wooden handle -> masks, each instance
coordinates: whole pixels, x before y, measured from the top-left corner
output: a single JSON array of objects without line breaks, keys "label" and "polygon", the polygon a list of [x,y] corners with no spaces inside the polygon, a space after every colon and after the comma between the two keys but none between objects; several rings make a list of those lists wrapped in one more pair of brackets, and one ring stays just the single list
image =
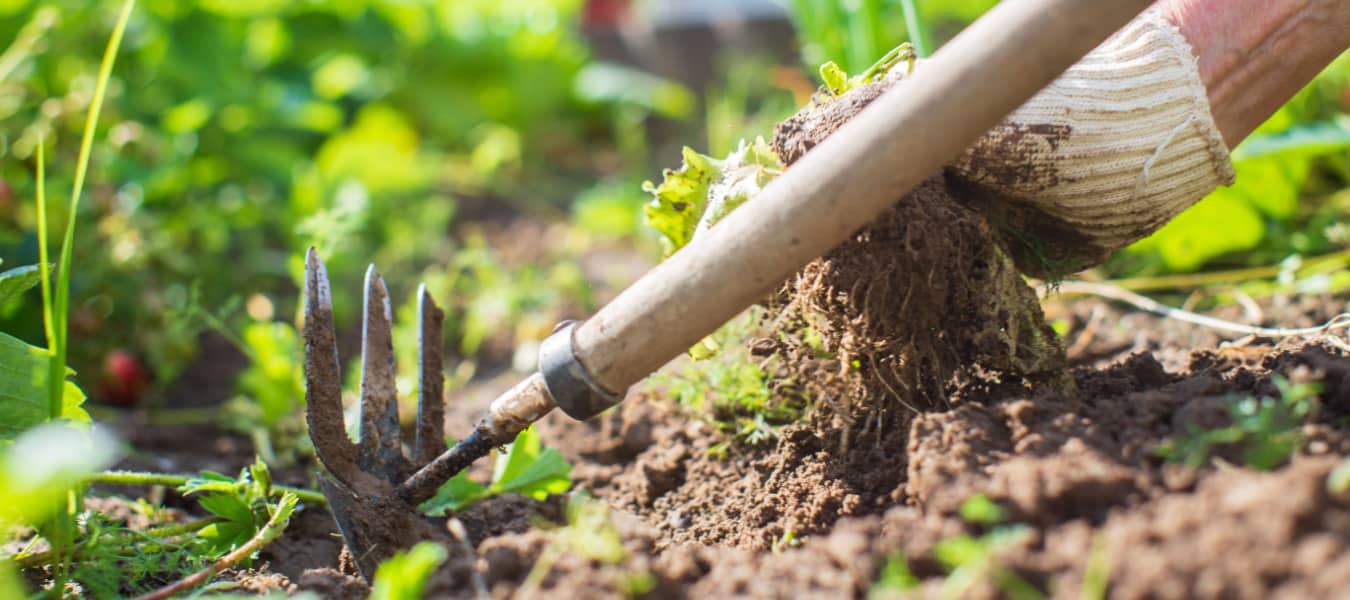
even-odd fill
[{"label": "wooden handle", "polygon": [[897,201],[899,190],[908,190],[921,183],[1149,5],[1152,0],[1005,0],[771,183],[759,195],[637,281],[576,330],[574,351],[596,382],[612,392],[624,391],[780,285],[792,273],[832,248]]}]

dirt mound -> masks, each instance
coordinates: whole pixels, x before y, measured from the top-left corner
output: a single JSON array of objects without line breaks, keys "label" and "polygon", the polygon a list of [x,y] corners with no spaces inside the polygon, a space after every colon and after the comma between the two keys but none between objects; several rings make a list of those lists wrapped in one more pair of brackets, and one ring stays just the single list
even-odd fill
[{"label": "dirt mound", "polygon": [[[703,425],[678,418],[654,399],[643,399],[605,417],[613,424],[545,425],[550,438],[577,448],[590,448],[617,424],[652,434],[652,445],[630,461],[606,464],[589,483],[600,497],[641,519],[619,521],[634,553],[607,578],[617,569],[649,574],[659,585],[651,591],[657,597],[842,597],[866,594],[888,559],[903,556],[923,598],[942,596],[948,567],[934,557],[935,547],[959,535],[980,541],[989,527],[964,520],[959,509],[971,496],[984,495],[1005,511],[1005,523],[1022,531],[992,552],[990,566],[961,597],[992,598],[1003,595],[994,572],[1009,573],[1055,597],[1078,598],[1092,568],[1102,570],[1110,597],[1212,598],[1333,597],[1350,584],[1350,495],[1329,491],[1326,480],[1350,447],[1344,411],[1350,360],[1321,345],[1275,348],[1263,347],[1255,362],[1216,361],[1213,350],[1193,351],[1188,369],[1170,373],[1148,353],[1128,356],[1106,369],[1080,368],[1073,373],[1076,389],[969,382],[953,392],[950,408],[917,415],[909,428],[907,447],[891,456],[874,456],[871,473],[902,473],[890,495],[864,494],[856,473],[845,470],[805,427],[785,436],[776,449],[719,460],[707,455]],[[1320,381],[1324,388],[1321,413],[1301,429],[1305,442],[1291,461],[1268,473],[1222,461],[1198,470],[1163,461],[1156,448],[1214,415],[1214,403],[1273,393],[1275,374],[1293,381]],[[557,563],[540,588],[565,593],[622,594],[612,583],[595,588],[597,564],[576,560]],[[501,595],[524,575],[493,580]],[[517,547],[528,542],[497,538],[489,548]],[[782,537],[791,528],[801,547]]]}]

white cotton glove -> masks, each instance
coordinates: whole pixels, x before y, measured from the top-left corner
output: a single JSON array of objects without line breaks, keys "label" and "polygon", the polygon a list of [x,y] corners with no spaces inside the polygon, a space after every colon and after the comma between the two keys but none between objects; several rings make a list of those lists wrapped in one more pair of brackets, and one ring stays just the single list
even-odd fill
[{"label": "white cotton glove", "polygon": [[947,170],[1003,231],[1023,269],[1036,275],[1062,275],[1101,263],[1109,254],[1153,232],[1220,185],[1232,184],[1234,173],[1227,148],[1213,120],[1193,52],[1180,32],[1153,9],[1136,18],[962,154]]}]

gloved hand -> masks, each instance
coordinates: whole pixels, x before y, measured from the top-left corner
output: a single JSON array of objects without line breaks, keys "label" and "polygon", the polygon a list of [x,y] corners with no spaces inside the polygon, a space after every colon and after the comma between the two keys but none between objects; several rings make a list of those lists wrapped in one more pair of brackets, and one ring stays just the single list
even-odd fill
[{"label": "gloved hand", "polygon": [[947,170],[958,187],[1000,228],[1022,271],[1039,276],[1059,276],[1100,264],[1110,254],[1150,234],[1218,186],[1232,184],[1234,173],[1227,147],[1215,123],[1192,49],[1178,30],[1155,9],[1147,11],[1084,58],[954,161]]}]

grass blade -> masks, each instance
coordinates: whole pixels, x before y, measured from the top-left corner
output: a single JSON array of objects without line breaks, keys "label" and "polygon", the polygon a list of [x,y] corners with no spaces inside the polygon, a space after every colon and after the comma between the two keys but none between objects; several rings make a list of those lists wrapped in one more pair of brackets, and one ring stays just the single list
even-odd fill
[{"label": "grass blade", "polygon": [[905,22],[906,29],[909,37],[909,41],[913,46],[915,53],[918,57],[927,57],[930,51],[920,20],[915,0],[900,0]]},{"label": "grass blade", "polygon": [[49,356],[47,388],[48,392],[48,418],[56,418],[60,413],[65,371],[63,364],[57,361],[55,352],[51,351],[58,342],[54,331],[54,308],[51,285],[51,264],[49,260],[46,209],[45,180],[45,143],[39,142],[36,151],[36,171],[35,175],[37,212],[36,216],[39,251],[39,266],[44,330]]},{"label": "grass blade", "polygon": [[[68,345],[67,330],[68,319],[71,266],[75,221],[92,151],[93,141],[112,71],[135,0],[124,0],[121,11],[104,53],[100,67],[82,138],[69,206],[66,227],[59,259],[58,278],[51,314],[53,324],[49,333],[49,349],[53,355],[53,377],[64,379]],[[49,406],[52,418],[58,418],[61,413],[61,395],[63,387],[59,382],[50,387]]]}]

